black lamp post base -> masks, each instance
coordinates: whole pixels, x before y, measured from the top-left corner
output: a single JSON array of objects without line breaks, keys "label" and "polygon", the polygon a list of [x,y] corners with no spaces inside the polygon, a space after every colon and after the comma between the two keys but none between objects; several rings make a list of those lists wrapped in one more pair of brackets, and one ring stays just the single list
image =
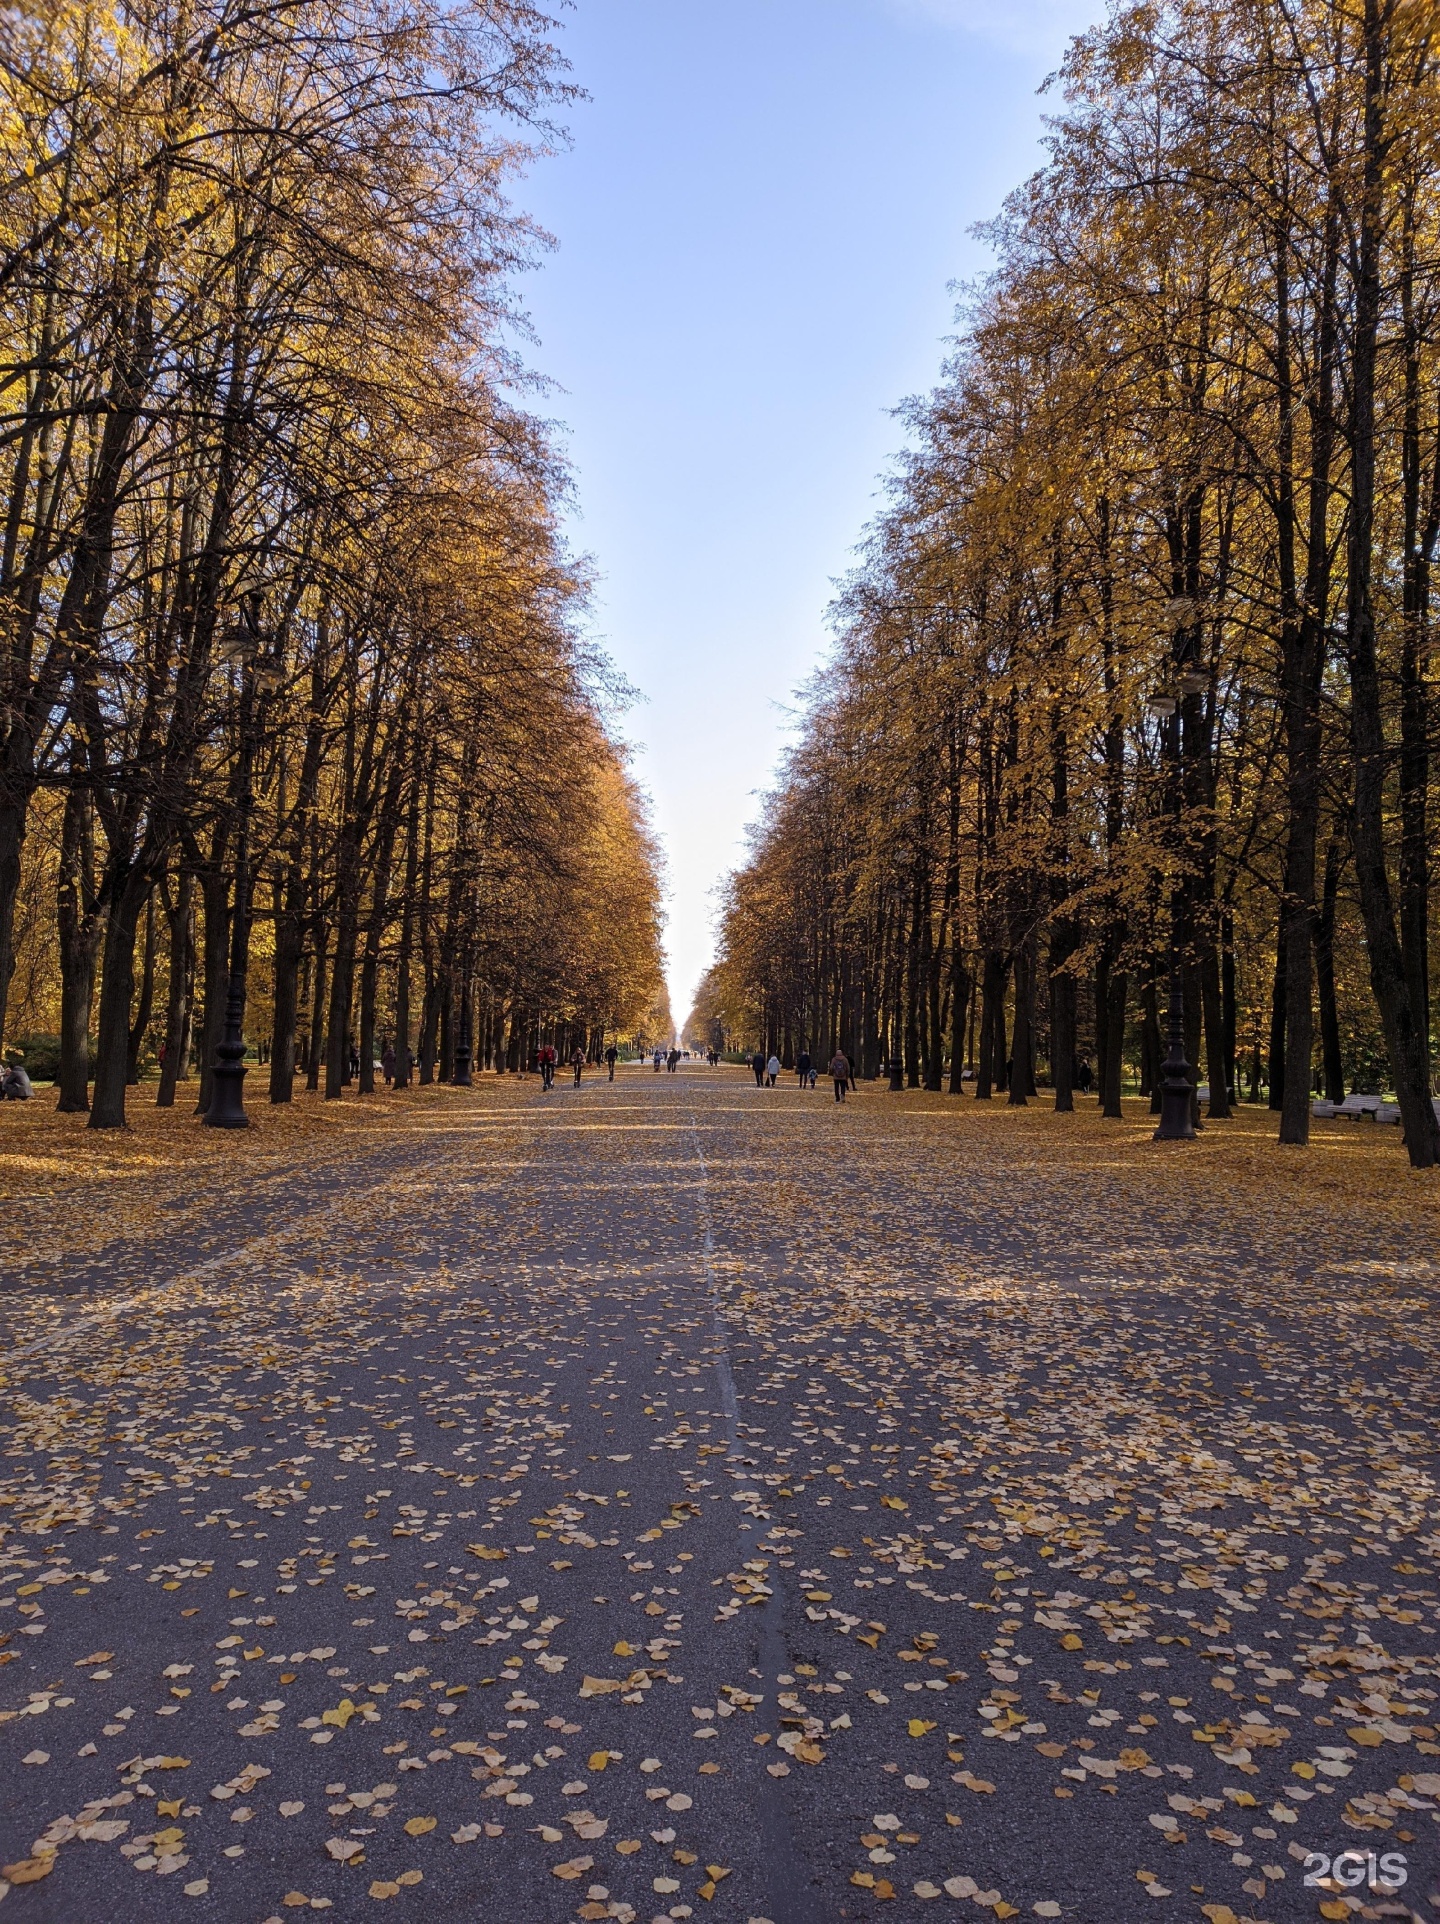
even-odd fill
[{"label": "black lamp post base", "polygon": [[206,1126],[233,1129],[247,1128],[251,1124],[243,1105],[243,1082],[247,1071],[242,1065],[218,1062],[214,1070],[214,1079],[210,1104],[203,1117]]},{"label": "black lamp post base", "polygon": [[244,976],[238,969],[233,969],[227,1001],[226,1016],[222,1039],[216,1049],[211,1100],[203,1118],[205,1125],[218,1128],[237,1129],[251,1126],[244,1108],[243,1084],[247,1071],[244,1063],[245,1047],[243,1038]]},{"label": "black lamp post base", "polygon": [[1193,1087],[1190,1080],[1190,1065],[1183,1060],[1183,1052],[1172,1048],[1172,1052],[1165,1065],[1161,1099],[1161,1120],[1151,1140],[1193,1140],[1197,1134],[1193,1120]]}]

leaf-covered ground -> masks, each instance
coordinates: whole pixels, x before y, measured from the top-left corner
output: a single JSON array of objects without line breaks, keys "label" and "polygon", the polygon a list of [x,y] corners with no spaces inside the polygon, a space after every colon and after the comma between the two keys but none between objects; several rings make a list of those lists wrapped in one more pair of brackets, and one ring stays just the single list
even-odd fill
[{"label": "leaf-covered ground", "polygon": [[1333,1124],[1307,1155],[1277,1150],[1261,1115],[1160,1147],[1139,1109],[1123,1125],[916,1095],[756,1090],[741,1072],[629,1073],[542,1096],[533,1082],[296,1111],[235,1139],[146,1111],[130,1139],[98,1142],[35,1106],[0,1117],[0,1165],[11,1247],[0,1416],[0,1893],[17,1922],[276,1921],[305,1909],[398,1920],[720,1919],[794,1924],[942,1916],[1268,1920],[1440,1914],[1440,1501],[1435,1484],[1440,1191],[1407,1170],[1393,1132]]}]

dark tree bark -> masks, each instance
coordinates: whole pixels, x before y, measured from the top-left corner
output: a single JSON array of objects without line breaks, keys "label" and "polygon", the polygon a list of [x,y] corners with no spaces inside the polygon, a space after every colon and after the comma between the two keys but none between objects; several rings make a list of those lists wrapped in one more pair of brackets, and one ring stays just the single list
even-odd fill
[{"label": "dark tree bark", "polygon": [[89,794],[77,779],[67,791],[61,834],[57,907],[58,941],[62,991],[58,1110],[67,1114],[89,1111],[89,1037],[98,952],[104,921],[95,874],[94,816]]},{"label": "dark tree bark", "polygon": [[119,877],[108,911],[102,965],[93,1101],[88,1126],[93,1129],[124,1128],[132,1001],[134,989],[134,956],[140,915],[151,893],[151,878],[142,866],[134,864]]},{"label": "dark tree bark", "polygon": [[1027,938],[1018,945],[1015,956],[1014,977],[1015,984],[1008,1098],[1009,1106],[1026,1106],[1030,1096],[1036,1093],[1034,1066],[1034,977],[1035,963],[1033,941]]},{"label": "dark tree bark", "polygon": [[1385,1036],[1410,1162],[1415,1168],[1433,1168],[1440,1160],[1440,1122],[1432,1103],[1425,1025],[1412,1005],[1387,862],[1385,789],[1387,760],[1373,602],[1374,516],[1376,485],[1376,382],[1383,303],[1382,249],[1386,223],[1386,186],[1393,148],[1386,120],[1390,15],[1382,0],[1364,0],[1362,33],[1365,65],[1363,175],[1354,279],[1350,396],[1350,510],[1347,528],[1347,649],[1350,689],[1350,729],[1354,764],[1353,841],[1357,886],[1366,932],[1371,983]]},{"label": "dark tree bark", "polygon": [[[997,1081],[1003,1081],[1004,1041],[1004,1008],[1006,984],[1006,957],[992,946],[985,951],[982,971],[980,1024],[975,1097],[979,1100],[991,1100]],[[996,1073],[997,1056],[1001,1074]]]},{"label": "dark tree bark", "polygon": [[156,955],[156,922],[154,908],[154,892],[153,887],[145,904],[145,927],[140,994],[128,1037],[126,1081],[131,1086],[138,1084],[140,1053],[153,1011]]},{"label": "dark tree bark", "polygon": [[1141,1069],[1140,1096],[1149,1100],[1151,1115],[1159,1116],[1162,1110],[1163,1069],[1164,1045],[1159,1016],[1157,983],[1152,973],[1145,981],[1140,993],[1141,1015]]},{"label": "dark tree bark", "polygon": [[1111,1119],[1122,1119],[1122,1077],[1128,982],[1127,974],[1117,960],[1124,938],[1122,929],[1113,926],[1104,939],[1097,967],[1097,1070],[1102,1115]]},{"label": "dark tree bark", "polygon": [[973,988],[973,975],[965,964],[963,951],[952,937],[951,952],[950,1033],[950,1060],[949,1093],[957,1095],[963,1093],[963,1079],[965,1060],[966,1025]]},{"label": "dark tree bark", "polygon": [[1346,1092],[1334,969],[1334,929],[1339,880],[1344,861],[1344,845],[1333,836],[1327,848],[1321,909],[1316,924],[1315,946],[1317,989],[1320,1017],[1324,1088],[1325,1098],[1334,1103],[1344,1102]]},{"label": "dark tree bark", "polygon": [[324,743],[322,720],[327,702],[323,649],[317,648],[312,670],[311,707],[295,800],[289,823],[289,848],[276,889],[274,982],[269,1094],[271,1104],[287,1104],[293,1099],[300,1006],[300,972],[305,950],[307,899],[318,886],[315,864],[310,862],[307,889],[307,853],[312,849],[316,830],[315,814]]},{"label": "dark tree bark", "polygon": [[217,824],[213,835],[209,855],[198,872],[204,916],[203,964],[204,1002],[200,1042],[200,1086],[195,1113],[207,1113],[213,1087],[213,1069],[216,1049],[221,1039],[229,984],[230,922],[229,883],[225,868],[228,845],[228,824]]},{"label": "dark tree bark", "polygon": [[1269,1083],[1269,1107],[1273,1112],[1282,1110],[1286,1068],[1287,965],[1286,948],[1288,925],[1283,909],[1277,939],[1275,964],[1272,980],[1269,1056],[1268,1061]]},{"label": "dark tree bark", "polygon": [[322,1067],[325,1057],[325,1015],[328,993],[327,955],[329,930],[327,917],[322,909],[317,907],[312,926],[312,987],[307,1057],[306,1086],[308,1092],[318,1093]]},{"label": "dark tree bark", "polygon": [[170,936],[165,1048],[156,1100],[158,1107],[174,1106],[177,1082],[185,1073],[191,1045],[191,1016],[193,977],[194,935],[193,879],[188,867],[182,865],[176,878],[174,902],[165,902]]}]

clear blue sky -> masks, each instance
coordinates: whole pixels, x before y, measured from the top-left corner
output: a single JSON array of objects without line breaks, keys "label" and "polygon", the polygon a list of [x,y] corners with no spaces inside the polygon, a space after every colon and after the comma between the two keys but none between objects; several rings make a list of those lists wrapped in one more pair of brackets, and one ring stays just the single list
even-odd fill
[{"label": "clear blue sky", "polygon": [[571,113],[572,150],[537,165],[517,196],[560,243],[521,289],[539,338],[528,358],[559,387],[542,406],[562,425],[578,488],[572,538],[598,568],[594,633],[646,699],[625,718],[670,862],[669,981],[678,1022],[711,955],[715,883],[743,856],[743,837],[790,726],[785,709],[826,646],[825,606],[878,499],[878,481],[901,433],[889,410],[934,382],[954,313],[950,282],[984,271],[987,252],[968,234],[1037,163],[1044,102],[1035,89],[1098,6],[1090,0],[581,0],[562,17],[561,43],[589,100]]}]

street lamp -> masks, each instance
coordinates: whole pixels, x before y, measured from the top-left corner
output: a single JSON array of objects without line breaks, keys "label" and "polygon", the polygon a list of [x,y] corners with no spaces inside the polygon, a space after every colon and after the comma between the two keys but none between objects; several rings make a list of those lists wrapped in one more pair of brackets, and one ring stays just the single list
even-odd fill
[{"label": "street lamp", "polygon": [[454,1054],[452,1080],[453,1086],[472,1087],[472,987],[468,960],[462,972],[458,1033]]},{"label": "street lamp", "polygon": [[284,681],[284,666],[280,659],[262,656],[263,638],[259,622],[259,594],[251,590],[241,597],[239,617],[222,633],[216,650],[220,660],[241,670],[238,734],[238,816],[234,905],[228,987],[222,1035],[217,1045],[210,1102],[201,1119],[208,1126],[238,1130],[251,1125],[243,1101],[245,1043],[243,1035],[247,983],[250,906],[250,824],[252,804],[251,785],[258,701]]},{"label": "street lamp", "polygon": [[[1183,818],[1184,780],[1183,701],[1208,687],[1208,678],[1194,661],[1196,602],[1188,597],[1174,597],[1163,608],[1164,619],[1172,625],[1172,661],[1177,672],[1175,693],[1164,691],[1150,697],[1147,707],[1161,725],[1163,751],[1168,771],[1171,808],[1177,852]],[[1171,900],[1170,979],[1167,1017],[1168,1047],[1162,1069],[1161,1116],[1153,1140],[1187,1140],[1194,1139],[1192,1066],[1186,1060],[1184,1034],[1183,938],[1185,898],[1183,877],[1177,869]]]}]

